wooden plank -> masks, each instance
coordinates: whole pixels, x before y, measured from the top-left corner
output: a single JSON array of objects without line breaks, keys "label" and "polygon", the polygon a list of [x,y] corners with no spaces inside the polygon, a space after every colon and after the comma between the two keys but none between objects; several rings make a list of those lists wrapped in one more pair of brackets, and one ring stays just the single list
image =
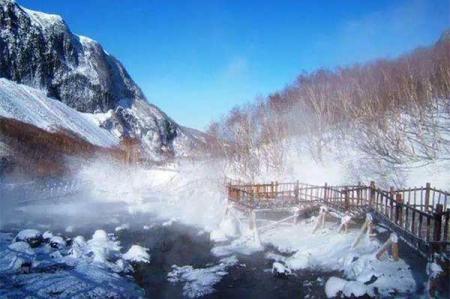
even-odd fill
[{"label": "wooden plank", "polygon": [[425,196],[425,211],[428,212],[430,201],[430,183],[426,183]]}]

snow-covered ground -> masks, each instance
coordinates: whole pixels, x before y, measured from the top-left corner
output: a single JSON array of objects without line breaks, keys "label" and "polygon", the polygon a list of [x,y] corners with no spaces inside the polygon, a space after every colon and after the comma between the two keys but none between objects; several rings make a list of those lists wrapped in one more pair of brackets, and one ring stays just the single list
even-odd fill
[{"label": "snow-covered ground", "polygon": [[81,235],[72,239],[56,236],[49,232],[42,234],[38,231],[33,229],[28,229],[20,232],[15,238],[10,234],[0,233],[0,297],[11,298],[37,297],[42,298],[54,297],[63,298],[69,297],[74,298],[135,298],[143,295],[143,291],[129,277],[133,269],[130,262],[139,262],[148,263],[150,257],[144,248],[137,245],[132,246],[126,253],[122,255],[120,244],[113,235],[108,235],[105,231],[97,230],[87,242]]},{"label": "snow-covered ground", "polygon": [[12,118],[38,127],[48,131],[55,132],[61,129],[68,130],[96,145],[108,147],[118,145],[120,139],[105,129],[100,128],[95,116],[87,113],[81,113],[71,108],[59,101],[47,97],[45,92],[40,90],[16,83],[0,77],[0,117]]}]

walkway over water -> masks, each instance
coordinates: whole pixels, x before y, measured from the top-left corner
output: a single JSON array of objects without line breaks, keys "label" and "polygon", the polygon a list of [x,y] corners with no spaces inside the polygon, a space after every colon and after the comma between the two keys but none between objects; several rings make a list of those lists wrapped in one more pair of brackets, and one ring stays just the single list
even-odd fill
[{"label": "walkway over water", "polygon": [[428,183],[423,187],[416,188],[383,190],[377,187],[373,181],[370,185],[359,184],[355,185],[331,186],[325,184],[321,186],[306,184],[298,182],[290,183],[282,183],[274,182],[263,184],[248,184],[232,180],[227,180],[228,199],[236,208],[250,212],[265,209],[278,209],[324,205],[339,211],[348,213],[354,217],[364,216],[369,212],[378,222],[394,232],[411,247],[427,257],[436,252],[450,254],[449,228],[450,208],[450,193],[434,188]]}]

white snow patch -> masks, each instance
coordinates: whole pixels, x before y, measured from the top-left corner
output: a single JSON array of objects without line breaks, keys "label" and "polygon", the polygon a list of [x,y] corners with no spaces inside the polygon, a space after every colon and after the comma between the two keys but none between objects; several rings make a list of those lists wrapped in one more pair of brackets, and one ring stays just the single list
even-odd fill
[{"label": "white snow patch", "polygon": [[127,230],[131,227],[130,226],[129,224],[123,224],[115,228],[115,231],[118,232],[123,230]]},{"label": "white snow patch", "polygon": [[176,265],[172,266],[172,270],[168,275],[168,280],[173,283],[178,283],[176,282],[184,283],[183,290],[183,295],[192,298],[200,297],[215,292],[214,285],[216,284],[221,280],[223,276],[227,275],[226,269],[238,263],[236,256],[232,256],[220,260],[220,264],[204,268],[194,268],[191,266],[178,266]]},{"label": "white snow patch", "polygon": [[291,269],[290,269],[281,263],[279,262],[274,262],[272,266],[272,273],[276,275],[280,274],[285,275],[291,275],[292,273]]},{"label": "white snow patch", "polygon": [[135,262],[148,263],[150,260],[150,256],[147,251],[148,251],[148,249],[138,245],[132,245],[132,246],[122,257],[123,259],[128,261]]},{"label": "white snow patch", "polygon": [[339,292],[343,290],[347,281],[343,279],[336,277],[330,277],[326,283],[325,287],[325,291],[326,295],[328,298],[332,298],[337,296]]},{"label": "white snow patch", "polygon": [[41,237],[41,233],[37,230],[33,229],[26,229],[21,231],[16,235],[15,240],[22,241],[24,241],[39,238]]},{"label": "white snow patch", "polygon": [[64,239],[60,236],[53,236],[50,240],[50,242],[49,242],[52,247],[60,249],[64,248],[66,245],[66,243]]},{"label": "white snow patch", "polygon": [[358,297],[366,295],[366,294],[370,296],[374,296],[373,288],[366,285],[358,281],[348,281],[340,278],[334,277],[330,277],[326,283],[325,287],[325,291],[328,298],[333,298],[337,296],[340,291],[346,297]]},{"label": "white snow patch", "polygon": [[106,232],[102,230],[96,230],[92,237],[92,239],[87,242],[89,250],[93,253],[94,260],[95,262],[106,263],[110,259],[115,256],[117,256],[120,252],[120,246],[118,241],[111,240],[108,236]]}]

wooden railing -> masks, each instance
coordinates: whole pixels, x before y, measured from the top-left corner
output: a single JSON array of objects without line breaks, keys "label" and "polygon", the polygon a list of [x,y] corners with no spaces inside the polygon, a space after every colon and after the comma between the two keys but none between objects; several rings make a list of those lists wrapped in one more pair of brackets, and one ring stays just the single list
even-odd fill
[{"label": "wooden railing", "polygon": [[369,185],[330,186],[326,184],[319,186],[304,184],[299,182],[291,183],[246,184],[227,181],[227,187],[229,200],[246,209],[257,209],[261,208],[297,206],[307,203],[317,203],[326,204],[341,210],[350,211],[359,210],[365,212],[373,212],[377,218],[417,247],[422,246],[436,250],[450,250],[449,230],[450,204],[449,193],[432,187],[427,183],[425,187],[396,190],[392,188],[388,191],[377,188],[373,182]]},{"label": "wooden railing", "polygon": [[31,182],[19,184],[0,184],[0,199],[8,200],[17,205],[26,204],[32,202],[43,200],[59,199],[80,192],[87,183],[80,180],[51,180],[53,181],[37,182]]}]

